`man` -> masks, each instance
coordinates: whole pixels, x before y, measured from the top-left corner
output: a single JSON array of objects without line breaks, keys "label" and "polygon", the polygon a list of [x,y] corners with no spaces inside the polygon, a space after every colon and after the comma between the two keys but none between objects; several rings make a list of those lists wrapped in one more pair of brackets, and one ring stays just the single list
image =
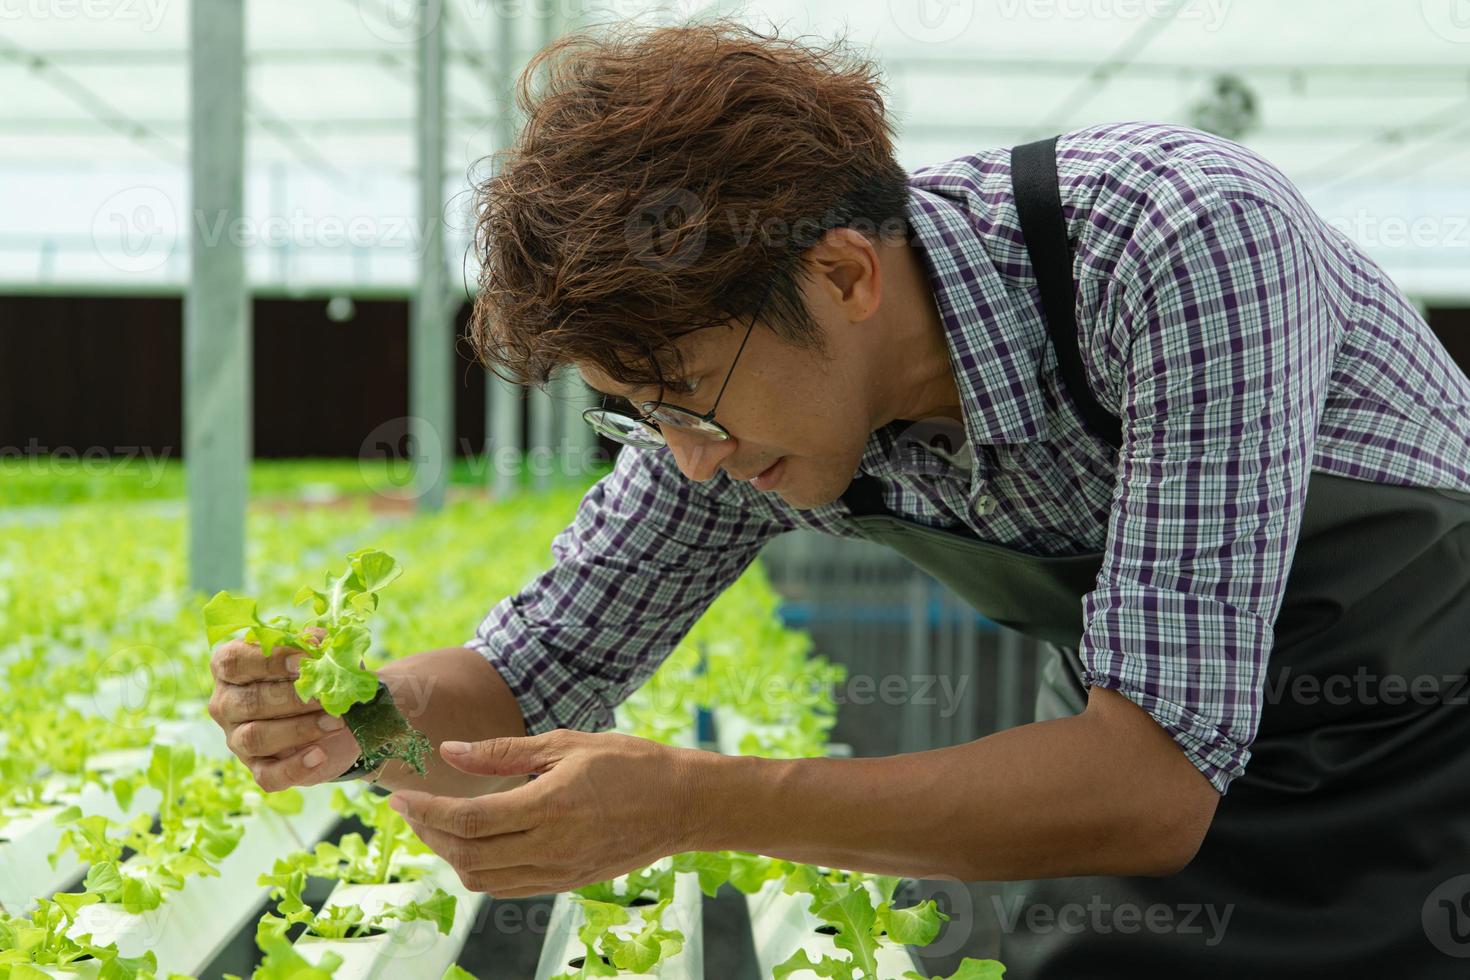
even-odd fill
[{"label": "man", "polygon": [[[1241,146],[1187,129],[1138,124],[1093,127],[904,174],[871,66],[846,54],[715,24],[567,40],[538,57],[545,85],[521,97],[526,129],[478,198],[482,272],[473,335],[488,364],[532,384],[567,364],[612,400],[587,418],[627,448],[553,545],[556,567],[492,610],[467,648],[420,653],[382,672],[412,708],[413,683],[435,682],[417,722],[442,750],[426,781],[393,769],[377,774],[421,836],[475,888],[512,897],[600,880],[681,850],[730,848],[891,875],[1026,882],[1024,900],[1056,917],[1080,907],[1083,924],[1013,925],[999,954],[1016,977],[1459,976],[1464,967],[1433,943],[1431,892],[1470,866],[1470,716],[1462,706],[1470,622],[1470,383],[1381,269],[1316,215],[1279,171]],[[759,761],[668,748],[597,730],[771,537],[797,527],[884,542],[934,573],[990,617],[1059,647],[1035,723],[937,751],[874,759]],[[214,713],[266,789],[336,778],[354,762],[353,740],[291,694],[284,668],[235,644],[217,654]],[[965,445],[938,453],[912,434],[948,430]],[[1434,678],[1417,698],[1391,697],[1396,680]]]}]

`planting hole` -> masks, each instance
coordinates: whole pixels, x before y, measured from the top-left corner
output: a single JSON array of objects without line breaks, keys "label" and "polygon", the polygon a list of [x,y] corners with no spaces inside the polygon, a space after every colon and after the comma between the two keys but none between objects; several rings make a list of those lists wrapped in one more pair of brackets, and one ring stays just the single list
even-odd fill
[{"label": "planting hole", "polygon": [[[568,966],[574,969],[580,970],[585,964],[585,956],[578,956],[568,961]],[[611,966],[611,962],[607,957],[599,955],[599,959],[606,965]]]},{"label": "planting hole", "polygon": [[815,933],[829,936],[833,936],[837,935],[839,931],[836,926],[828,925],[824,925],[814,928]]},{"label": "planting hole", "polygon": [[367,939],[387,934],[384,928],[374,926],[361,930],[360,932],[356,929],[349,930],[348,935],[343,938],[345,939],[337,941],[348,941],[360,939]]},{"label": "planting hole", "polygon": [[646,895],[641,895],[629,903],[628,907],[638,907],[649,906],[657,904],[656,900]]}]

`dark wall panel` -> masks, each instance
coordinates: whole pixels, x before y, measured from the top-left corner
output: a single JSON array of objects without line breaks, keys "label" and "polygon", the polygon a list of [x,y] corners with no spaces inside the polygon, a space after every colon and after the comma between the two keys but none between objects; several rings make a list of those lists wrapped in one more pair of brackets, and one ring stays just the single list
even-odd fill
[{"label": "dark wall panel", "polygon": [[354,318],[339,324],[326,317],[324,304],[287,300],[257,300],[254,305],[254,382],[256,455],[260,457],[358,455],[358,448],[376,427],[408,414],[407,305],[391,301],[358,301]]},{"label": "dark wall panel", "polygon": [[1451,355],[1465,372],[1470,376],[1470,308],[1430,308],[1427,319],[1431,327],[1444,344]]},{"label": "dark wall panel", "polygon": [[79,453],[92,449],[150,448],[154,453],[176,455],[182,439],[181,406],[181,347],[179,337],[182,307],[180,298],[29,297],[0,297],[0,447],[44,453],[66,448]]},{"label": "dark wall panel", "polygon": [[457,455],[466,457],[483,451],[486,435],[486,372],[475,360],[467,342],[464,338],[470,312],[470,304],[466,303],[461,305],[456,321],[457,352],[451,380],[455,393],[455,421],[457,436]]},{"label": "dark wall panel", "polygon": [[[182,301],[178,298],[0,296],[0,448],[30,452],[145,447],[155,454],[182,455]],[[408,303],[397,300],[358,300],[352,319],[338,323],[328,317],[324,300],[258,299],[253,303],[254,413],[255,454],[259,457],[356,456],[380,427],[401,428],[408,413]],[[456,361],[448,383],[455,390],[456,452],[481,449],[484,437],[484,372],[469,360],[466,345],[456,340]],[[469,310],[466,304],[458,313],[461,331]]]}]

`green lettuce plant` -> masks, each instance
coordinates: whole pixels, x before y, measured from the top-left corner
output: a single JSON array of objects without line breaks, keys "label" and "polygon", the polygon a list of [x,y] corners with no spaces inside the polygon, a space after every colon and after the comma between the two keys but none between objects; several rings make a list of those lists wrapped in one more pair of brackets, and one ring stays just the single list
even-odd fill
[{"label": "green lettuce plant", "polygon": [[364,761],[370,769],[389,759],[401,759],[422,776],[432,747],[429,740],[408,723],[375,673],[363,664],[373,641],[365,621],[378,608],[380,591],[401,576],[402,568],[392,557],[376,549],[362,549],[348,554],[348,567],[339,577],[327,573],[324,591],[307,586],[296,592],[296,605],[310,603],[315,614],[299,626],[283,615],[262,620],[255,599],[218,592],[205,606],[202,613],[210,646],[245,630],[246,641],[258,644],[266,657],[282,649],[298,651],[303,657],[294,690],[305,701],[316,700],[328,714],[344,718],[358,742]]},{"label": "green lettuce plant", "polygon": [[618,934],[613,927],[628,924],[632,919],[625,904],[596,900],[579,894],[573,898],[583,910],[585,921],[577,933],[585,948],[582,963],[575,972],[559,974],[551,980],[582,980],[587,977],[616,976],[620,971],[647,974],[663,959],[675,955],[684,948],[684,936],[680,931],[663,927],[661,917],[673,900],[670,895],[643,909],[642,927],[626,937]]},{"label": "green lettuce plant", "polygon": [[[787,872],[782,889],[789,894],[810,894],[809,911],[833,930],[833,943],[846,957],[825,955],[814,961],[803,948],[773,969],[773,980],[781,980],[795,972],[809,970],[817,976],[834,980],[879,980],[877,954],[883,943],[923,946],[933,942],[947,918],[932,899],[911,907],[895,908],[892,898],[900,879],[888,876],[872,876],[843,871],[824,871],[812,866],[782,862]],[[964,959],[954,974],[933,980],[1001,980],[1005,968],[995,960]],[[913,970],[904,973],[905,980],[929,980]]]},{"label": "green lettuce plant", "polygon": [[[190,876],[218,876],[216,865],[235,851],[245,829],[237,817],[261,808],[281,813],[299,812],[303,803],[300,791],[247,796],[242,788],[250,773],[233,760],[220,763],[200,761],[191,746],[156,746],[142,780],[161,794],[156,828],[153,814],[142,813],[120,823],[100,814],[86,814],[76,805],[65,808],[56,818],[63,828],[56,850],[48,857],[53,867],[69,852],[88,866],[82,892],[56,894],[55,902],[73,913],[85,905],[111,902],[134,914],[159,908],[167,899],[168,892],[181,890]],[[130,796],[139,780],[128,775],[113,785],[115,794]],[[134,852],[125,864],[121,859],[124,851]]]},{"label": "green lettuce plant", "polygon": [[293,923],[304,923],[309,934],[326,939],[360,938],[391,920],[431,922],[441,934],[448,934],[453,925],[457,898],[438,888],[426,899],[386,906],[370,917],[358,905],[330,905],[315,915],[302,901],[297,883],[293,880],[287,885],[272,890],[283,897],[277,907],[282,914],[266,913],[257,924],[257,939],[274,934],[284,936]]},{"label": "green lettuce plant", "polygon": [[75,921],[76,910],[59,902],[37,898],[35,909],[27,916],[13,916],[0,912],[0,980],[50,980],[50,975],[41,967],[62,967],[87,958],[98,960],[100,980],[150,980],[157,967],[156,958],[151,951],[137,958],[122,957],[114,945],[93,945],[85,935],[79,942],[66,935]]}]

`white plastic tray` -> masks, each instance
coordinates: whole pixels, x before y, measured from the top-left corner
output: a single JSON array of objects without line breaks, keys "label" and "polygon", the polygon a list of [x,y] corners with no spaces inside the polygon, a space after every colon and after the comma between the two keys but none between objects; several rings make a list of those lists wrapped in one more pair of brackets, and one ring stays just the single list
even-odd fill
[{"label": "white plastic tray", "polygon": [[181,891],[168,893],[160,909],[132,915],[113,903],[83,907],[68,934],[75,937],[90,933],[97,944],[116,944],[123,956],[138,956],[151,949],[156,955],[161,976],[169,971],[196,975],[240,929],[248,924],[268,890],[256,884],[257,876],[271,867],[275,859],[288,851],[311,847],[340,820],[330,805],[331,785],[302,788],[305,801],[302,812],[288,816],[262,810],[242,820],[245,830],[235,850],[218,865],[219,877],[190,877]]},{"label": "white plastic tray", "polygon": [[[338,884],[326,901],[325,906],[360,906],[369,917],[385,907],[427,898],[438,887],[457,898],[454,922],[448,935],[440,933],[435,925],[426,921],[404,922],[390,921],[382,934],[355,939],[329,940],[303,935],[294,946],[310,962],[317,963],[324,952],[332,951],[344,960],[333,975],[335,980],[392,980],[423,977],[437,980],[456,959],[468,938],[485,895],[465,890],[455,874],[441,859],[417,857],[407,860],[429,869],[427,876],[410,882],[373,885]],[[408,862],[393,862],[399,867]]]},{"label": "white plastic tray", "polygon": [[[67,805],[79,805],[86,815],[98,814],[118,822],[139,813],[156,811],[161,797],[150,787],[139,788],[126,811],[119,807],[111,793],[88,783],[79,793],[60,790],[61,779],[49,780],[47,797],[56,800],[55,804],[37,808],[10,811],[11,821],[0,828],[0,836],[7,840],[0,844],[0,907],[14,914],[29,908],[35,899],[66,889],[80,879],[86,869],[70,853],[52,869],[47,856],[54,852],[64,829],[54,819]],[[221,729],[207,721],[159,723],[156,739],[160,744],[192,744],[199,750],[211,750],[216,756],[224,750]],[[88,761],[89,769],[119,773],[145,768],[151,756],[151,749],[135,749],[99,754]]]}]

